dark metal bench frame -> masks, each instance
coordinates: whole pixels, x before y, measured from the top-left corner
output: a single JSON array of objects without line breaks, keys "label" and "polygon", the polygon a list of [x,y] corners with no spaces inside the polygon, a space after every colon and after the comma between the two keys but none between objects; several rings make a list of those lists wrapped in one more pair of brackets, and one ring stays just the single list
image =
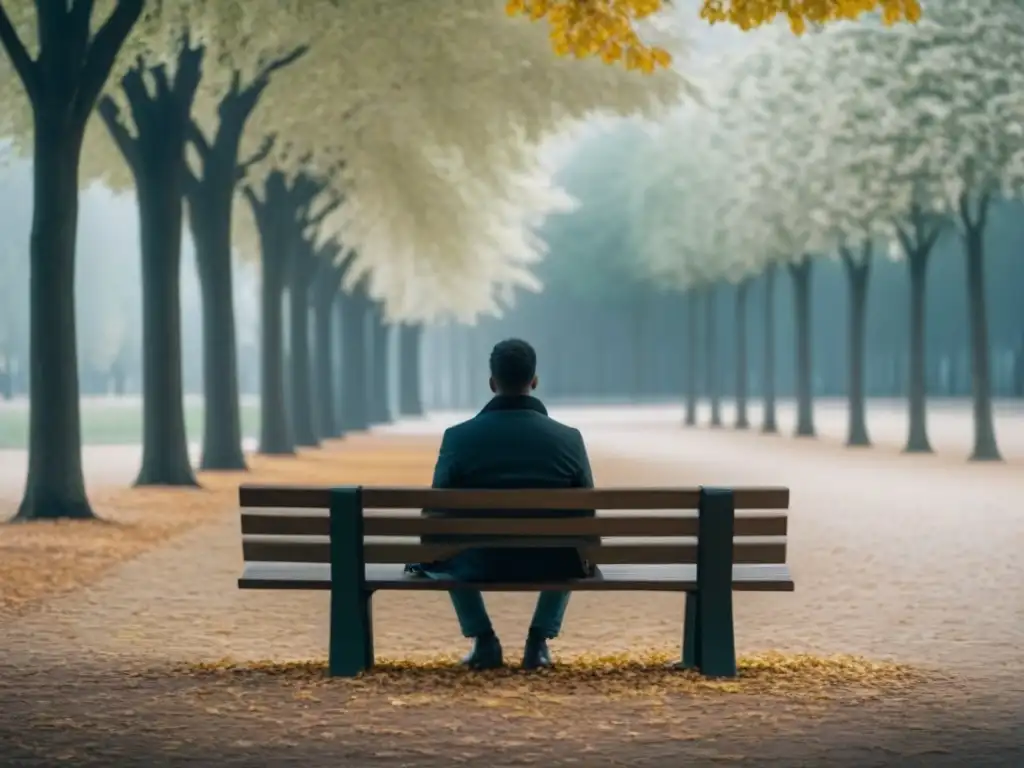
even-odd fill
[{"label": "dark metal bench frame", "polygon": [[[628,508],[630,499],[644,498],[646,508],[675,508],[668,501],[659,507],[657,495],[679,502],[681,495],[693,494],[695,502],[681,509],[697,508],[696,589],[686,593],[680,668],[697,669],[711,677],[734,677],[737,673],[733,617],[733,551],[737,496],[742,497],[741,508],[787,509],[788,489],[631,489],[491,491],[439,490],[422,488],[364,488],[357,486],[330,488],[296,488],[265,486],[241,486],[239,495],[241,507],[329,509],[330,612],[329,671],[330,676],[354,676],[374,666],[371,602],[373,591],[386,586],[367,584],[364,542],[364,495],[374,507],[405,509],[421,507],[428,496],[431,500],[426,506],[461,509],[478,508],[590,508],[585,497],[616,500],[615,508]],[[239,578],[239,588],[300,589],[311,587],[285,581],[275,584],[250,580]],[[425,580],[418,588],[446,591],[451,585]],[[769,591],[793,591],[792,580],[766,587]],[[503,589],[498,585],[473,583],[474,589]],[[515,589],[539,589],[542,585],[520,584]],[[587,586],[600,590],[599,583]]]}]

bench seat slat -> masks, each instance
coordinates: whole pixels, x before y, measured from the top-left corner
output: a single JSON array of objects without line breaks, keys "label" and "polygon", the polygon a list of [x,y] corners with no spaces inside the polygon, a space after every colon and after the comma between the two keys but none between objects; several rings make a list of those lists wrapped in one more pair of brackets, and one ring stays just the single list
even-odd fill
[{"label": "bench seat slat", "polygon": [[[635,509],[693,510],[698,506],[700,488],[592,489],[518,489],[494,490],[362,487],[362,501],[364,508],[414,509],[423,507],[447,509]],[[285,487],[244,485],[239,488],[240,507],[315,508],[328,509],[332,490],[328,487]],[[735,509],[787,509],[789,505],[789,489],[781,487],[733,488]]]},{"label": "bench seat slat", "polygon": [[[424,517],[417,513],[367,511],[364,515],[364,532],[372,536],[408,536],[456,534],[486,535],[607,536],[697,536],[698,522],[696,513],[624,513],[620,511],[591,518],[515,518],[487,517],[454,519]],[[242,534],[327,536],[329,532],[329,516],[327,510],[270,509],[254,509],[242,510],[241,524]],[[735,536],[786,536],[788,524],[786,513],[746,513],[736,514],[734,532]]]},{"label": "bench seat slat", "polygon": [[[697,540],[673,541],[663,538],[644,541],[620,539],[618,543],[607,542],[580,546],[580,550],[587,559],[596,564],[670,564],[695,563],[697,558]],[[405,543],[391,539],[364,541],[364,554],[366,563],[399,564],[443,560],[469,547],[493,546],[541,547],[550,546],[553,542],[504,538],[487,542],[475,542],[466,545],[450,544],[421,544],[416,541]],[[286,537],[248,536],[243,538],[243,558],[251,562],[325,563],[330,562],[330,546],[325,537]],[[739,564],[784,563],[786,558],[786,541],[752,541],[748,539],[735,539],[733,543],[733,562]],[[563,546],[573,546],[571,540],[555,539]]]},{"label": "bench seat slat", "polygon": [[[696,565],[609,565],[600,567],[601,575],[597,578],[549,584],[539,583],[489,583],[472,585],[484,591],[536,591],[548,589],[569,589],[575,591],[692,591],[696,589]],[[238,584],[241,589],[265,589],[330,590],[330,566],[326,564],[304,563],[247,563]],[[401,565],[374,564],[366,566],[367,587],[376,590],[425,590],[434,591],[465,587],[465,583],[448,582],[404,575]],[[738,591],[793,591],[794,587],[788,565],[734,565],[733,570],[733,590]]]}]

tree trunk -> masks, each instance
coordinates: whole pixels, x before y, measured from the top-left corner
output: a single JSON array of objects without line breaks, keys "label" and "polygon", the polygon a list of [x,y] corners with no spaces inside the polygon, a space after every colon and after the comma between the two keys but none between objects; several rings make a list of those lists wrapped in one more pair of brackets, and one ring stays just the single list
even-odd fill
[{"label": "tree trunk", "polygon": [[974,446],[969,460],[976,461],[1002,461],[997,444],[992,411],[990,354],[984,278],[984,218],[979,225],[966,227],[965,240],[967,263],[968,306],[971,350],[971,375],[974,430]]},{"label": "tree trunk", "polygon": [[698,345],[699,331],[699,295],[696,289],[691,287],[686,293],[687,313],[686,372],[686,400],[684,425],[693,427],[697,422],[697,411],[699,395],[698,375],[699,355]]},{"label": "tree trunk", "polygon": [[717,298],[718,286],[714,282],[704,287],[705,329],[705,364],[706,386],[710,404],[710,427],[722,427],[718,370],[717,327]]},{"label": "tree trunk", "polygon": [[87,519],[95,517],[86,496],[81,457],[81,431],[75,313],[74,271],[78,201],[78,170],[84,127],[74,132],[60,123],[60,116],[35,108],[33,211],[30,241],[30,331],[28,472],[25,489],[15,520],[72,518]]},{"label": "tree trunk", "polygon": [[122,0],[90,38],[91,7],[83,4],[69,9],[62,4],[36,2],[38,57],[32,60],[2,5],[0,9],[7,32],[1,42],[28,96],[33,116],[33,208],[30,240],[29,457],[25,489],[15,520],[95,518],[86,495],[81,460],[81,437],[74,284],[80,158],[85,126],[120,48],[142,12],[143,0]]},{"label": "tree trunk", "polygon": [[370,357],[369,376],[369,397],[371,410],[370,419],[372,424],[386,424],[392,421],[389,402],[390,368],[389,352],[390,328],[384,321],[382,308],[376,302],[370,311],[369,336]]},{"label": "tree trunk", "polygon": [[315,265],[309,245],[303,241],[293,243],[290,270],[289,300],[290,320],[289,326],[290,338],[289,353],[291,410],[293,435],[296,446],[317,447],[319,442],[314,426],[312,372],[309,347],[309,289],[311,274]]},{"label": "tree trunk", "polygon": [[910,273],[909,384],[907,389],[909,422],[908,438],[904,451],[908,453],[931,453],[932,449],[927,436],[927,425],[926,351],[925,340],[926,318],[925,312],[926,300],[926,276],[930,249],[920,247],[906,254]]},{"label": "tree trunk", "polygon": [[747,341],[747,302],[749,291],[749,279],[743,279],[736,285],[735,302],[736,366],[736,416],[735,429],[749,429],[749,422],[747,410],[748,372]]},{"label": "tree trunk", "polygon": [[261,297],[261,330],[262,344],[261,367],[261,428],[259,450],[260,454],[277,455],[290,455],[295,453],[285,389],[285,371],[283,341],[283,319],[284,267],[282,254],[271,255],[264,249],[261,265],[262,276]]},{"label": "tree trunk", "polygon": [[190,464],[184,414],[182,371],[180,285],[182,203],[180,176],[181,158],[168,151],[165,157],[152,156],[142,159],[148,170],[136,181],[140,217],[142,264],[142,309],[143,448],[142,463],[135,485],[198,485]]},{"label": "tree trunk", "polygon": [[342,317],[341,328],[342,346],[341,371],[343,406],[340,412],[340,425],[343,432],[362,431],[370,427],[370,419],[367,384],[368,380],[367,318],[368,310],[367,302],[358,295],[342,295],[340,299]]},{"label": "tree trunk", "polygon": [[399,331],[399,349],[400,353],[399,370],[400,382],[399,409],[401,416],[422,416],[424,412],[421,394],[421,341],[423,333],[423,324],[402,324]]},{"label": "tree trunk", "polygon": [[790,275],[793,281],[796,337],[796,374],[797,420],[795,435],[799,437],[815,437],[813,418],[813,380],[811,326],[811,288],[812,260],[805,255],[799,261],[789,264]]},{"label": "tree trunk", "polygon": [[775,263],[768,263],[764,273],[764,306],[763,329],[764,336],[763,367],[763,415],[762,432],[766,434],[776,434],[778,430],[776,414],[775,372],[775,287],[776,267]]},{"label": "tree trunk", "polygon": [[840,251],[848,282],[849,302],[848,395],[848,446],[871,446],[866,423],[865,372],[867,301],[871,262],[870,245],[864,247],[862,258],[857,258],[846,248]]},{"label": "tree trunk", "polygon": [[[342,437],[342,433],[335,407],[335,394],[338,388],[334,383],[333,360],[333,353],[335,346],[333,337],[334,301],[337,291],[336,284],[333,291],[321,290],[318,283],[315,307],[315,366],[317,409],[317,434],[323,439]],[[319,279],[330,279],[322,273]]]},{"label": "tree trunk", "polygon": [[234,194],[234,177],[222,178],[208,166],[205,176],[195,184],[199,187],[190,197],[190,222],[195,249],[202,304],[203,386],[204,390],[204,423],[201,468],[205,470],[247,470],[243,452],[239,393],[236,328],[233,304],[234,299],[231,242],[231,211]]}]

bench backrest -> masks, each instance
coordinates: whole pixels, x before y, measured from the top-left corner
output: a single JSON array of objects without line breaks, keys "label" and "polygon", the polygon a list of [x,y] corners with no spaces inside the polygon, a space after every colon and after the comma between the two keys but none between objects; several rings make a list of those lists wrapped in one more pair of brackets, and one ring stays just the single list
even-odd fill
[{"label": "bench backrest", "polygon": [[[456,490],[370,487],[320,488],[249,486],[239,488],[244,560],[250,562],[332,563],[332,541],[366,563],[405,563],[438,561],[471,546],[562,546],[579,543],[585,555],[594,564],[696,564],[702,537],[716,539],[715,552],[728,552],[730,543],[735,564],[785,564],[789,491],[785,488],[706,489],[702,488],[647,489],[620,488],[545,490]],[[501,514],[501,510],[531,510],[572,510],[595,509],[605,513],[596,517],[534,518]],[[421,516],[421,508],[452,510],[495,510],[494,516],[463,518]],[[473,536],[472,542],[421,543],[419,536]],[[580,543],[583,537],[602,537],[601,543]],[[362,541],[361,552],[354,548],[355,541]]]}]

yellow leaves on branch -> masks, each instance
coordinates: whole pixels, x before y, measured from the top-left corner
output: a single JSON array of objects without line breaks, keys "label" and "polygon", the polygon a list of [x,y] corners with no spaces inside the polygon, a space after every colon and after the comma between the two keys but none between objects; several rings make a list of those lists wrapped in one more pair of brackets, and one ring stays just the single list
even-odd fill
[{"label": "yellow leaves on branch", "polygon": [[[671,55],[662,48],[646,45],[638,36],[635,23],[663,9],[666,0],[507,0],[506,11],[509,16],[527,16],[534,21],[545,19],[550,23],[552,44],[557,55],[581,58],[599,56],[607,63],[625,62],[626,68],[650,73],[671,63]],[[902,21],[915,22],[921,17],[920,0],[703,0],[701,17],[711,23],[730,23],[746,31],[767,23],[782,15],[787,16],[793,33],[802,34],[808,23],[821,24],[832,21],[854,19],[865,13],[880,11],[884,22],[891,25]]]},{"label": "yellow leaves on branch", "polygon": [[671,64],[671,55],[662,48],[646,45],[640,38],[635,27],[635,23],[663,9],[663,0],[509,0],[505,11],[511,16],[525,15],[534,21],[546,19],[550,25],[550,35],[555,52],[560,56],[573,56],[580,58],[599,56],[606,63],[624,62],[628,69],[649,73]]},{"label": "yellow leaves on branch", "polygon": [[881,11],[883,22],[889,25],[903,21],[916,22],[921,16],[920,0],[704,0],[701,17],[713,24],[723,22],[732,24],[744,30],[755,28],[773,20],[780,15],[787,15],[793,33],[800,34],[806,29],[807,23],[821,24],[833,21],[854,19],[867,12]]}]

